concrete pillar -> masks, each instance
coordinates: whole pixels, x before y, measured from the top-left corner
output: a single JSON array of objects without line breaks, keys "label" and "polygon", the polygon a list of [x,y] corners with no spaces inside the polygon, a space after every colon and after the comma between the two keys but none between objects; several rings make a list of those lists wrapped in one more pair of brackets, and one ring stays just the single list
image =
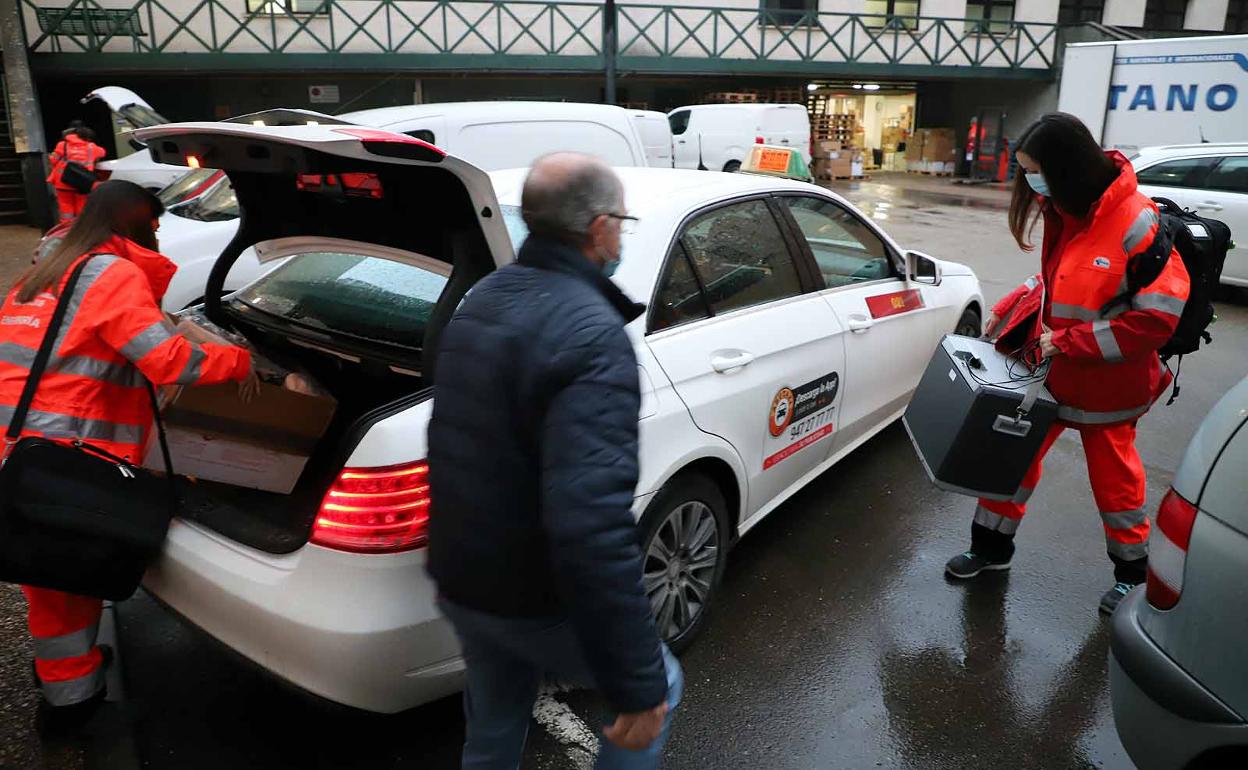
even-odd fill
[{"label": "concrete pillar", "polygon": [[1224,31],[1228,10],[1228,0],[1189,0],[1185,16],[1184,29],[1206,31]]},{"label": "concrete pillar", "polygon": [[21,164],[27,208],[33,222],[43,228],[52,225],[54,211],[46,182],[46,142],[38,100],[27,57],[27,45],[18,0],[0,0],[0,46],[3,52],[4,77],[8,101],[7,107],[11,135]]},{"label": "concrete pillar", "polygon": [[1105,25],[1138,28],[1143,27],[1144,21],[1146,0],[1106,0],[1102,21]]}]

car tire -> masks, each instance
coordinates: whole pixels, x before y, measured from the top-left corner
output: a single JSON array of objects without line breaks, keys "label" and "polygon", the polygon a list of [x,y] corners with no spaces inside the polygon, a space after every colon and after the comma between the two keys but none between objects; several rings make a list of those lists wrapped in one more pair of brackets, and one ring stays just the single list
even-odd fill
[{"label": "car tire", "polygon": [[972,307],[968,307],[963,313],[956,326],[954,332],[955,334],[977,338],[981,337],[983,332],[982,318],[977,310]]},{"label": "car tire", "polygon": [[[643,570],[643,586],[654,612],[660,635],[673,651],[678,653],[688,647],[702,627],[721,581],[726,564],[729,536],[729,519],[724,495],[715,483],[702,474],[689,473],[676,476],[664,486],[648,506],[639,523],[641,537]],[[696,563],[714,560],[699,568]]]},{"label": "car tire", "polygon": [[723,171],[727,173],[735,173],[739,171],[741,166],[741,162],[736,160],[731,160],[724,165]]}]

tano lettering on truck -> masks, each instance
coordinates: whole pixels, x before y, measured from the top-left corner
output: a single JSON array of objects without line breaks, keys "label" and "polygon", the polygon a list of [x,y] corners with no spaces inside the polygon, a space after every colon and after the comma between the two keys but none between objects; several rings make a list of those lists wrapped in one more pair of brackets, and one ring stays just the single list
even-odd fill
[{"label": "tano lettering on truck", "polygon": [[[1166,84],[1146,83],[1135,85],[1133,92],[1130,85],[1118,83],[1110,86],[1108,110],[1117,110],[1124,105],[1127,110],[1168,111],[1192,111],[1202,102],[1210,111],[1219,112],[1230,110],[1237,103],[1238,89],[1234,84],[1223,82],[1204,87],[1203,99],[1199,99],[1201,84],[1187,82]],[[1119,57],[1114,59],[1115,66],[1143,65],[1206,64],[1233,62],[1248,73],[1248,57],[1241,53],[1202,54]],[[1128,93],[1132,94],[1130,100],[1123,99]]]}]

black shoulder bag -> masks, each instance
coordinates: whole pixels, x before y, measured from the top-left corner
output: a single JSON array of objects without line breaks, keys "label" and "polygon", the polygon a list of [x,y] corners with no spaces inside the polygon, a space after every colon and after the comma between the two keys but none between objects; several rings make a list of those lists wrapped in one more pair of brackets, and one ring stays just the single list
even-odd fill
[{"label": "black shoulder bag", "polygon": [[50,359],[69,302],[88,257],[77,266],[65,286],[36,355],[5,437],[9,452],[0,471],[0,581],[46,588],[105,599],[122,600],[134,594],[148,564],[160,553],[177,500],[176,483],[154,388],[148,383],[167,474],[161,477],[78,439],[70,445],[36,437],[19,438],[41,377]]}]

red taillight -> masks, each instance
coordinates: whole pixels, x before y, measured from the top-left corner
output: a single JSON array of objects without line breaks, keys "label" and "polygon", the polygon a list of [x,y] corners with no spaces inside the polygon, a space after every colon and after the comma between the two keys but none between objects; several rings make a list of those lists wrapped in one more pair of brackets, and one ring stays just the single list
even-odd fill
[{"label": "red taillight", "polygon": [[426,544],[430,502],[427,463],[420,462],[379,468],[347,468],[342,471],[324,498],[314,524],[311,539],[312,543],[339,550],[363,553],[390,553],[415,549]]},{"label": "red taillight", "polygon": [[758,144],[765,144],[765,138],[761,136],[756,136],[755,139],[755,143]]},{"label": "red taillight", "polygon": [[1191,534],[1197,514],[1197,507],[1180,496],[1172,489],[1167,493],[1160,506],[1155,527],[1150,538],[1146,596],[1150,604],[1156,608],[1164,610],[1173,608],[1178,602],[1182,592],[1184,571]]},{"label": "red taillight", "polygon": [[108,181],[110,178],[112,173],[110,169],[104,169],[97,168],[95,171],[95,175],[98,181]]}]

